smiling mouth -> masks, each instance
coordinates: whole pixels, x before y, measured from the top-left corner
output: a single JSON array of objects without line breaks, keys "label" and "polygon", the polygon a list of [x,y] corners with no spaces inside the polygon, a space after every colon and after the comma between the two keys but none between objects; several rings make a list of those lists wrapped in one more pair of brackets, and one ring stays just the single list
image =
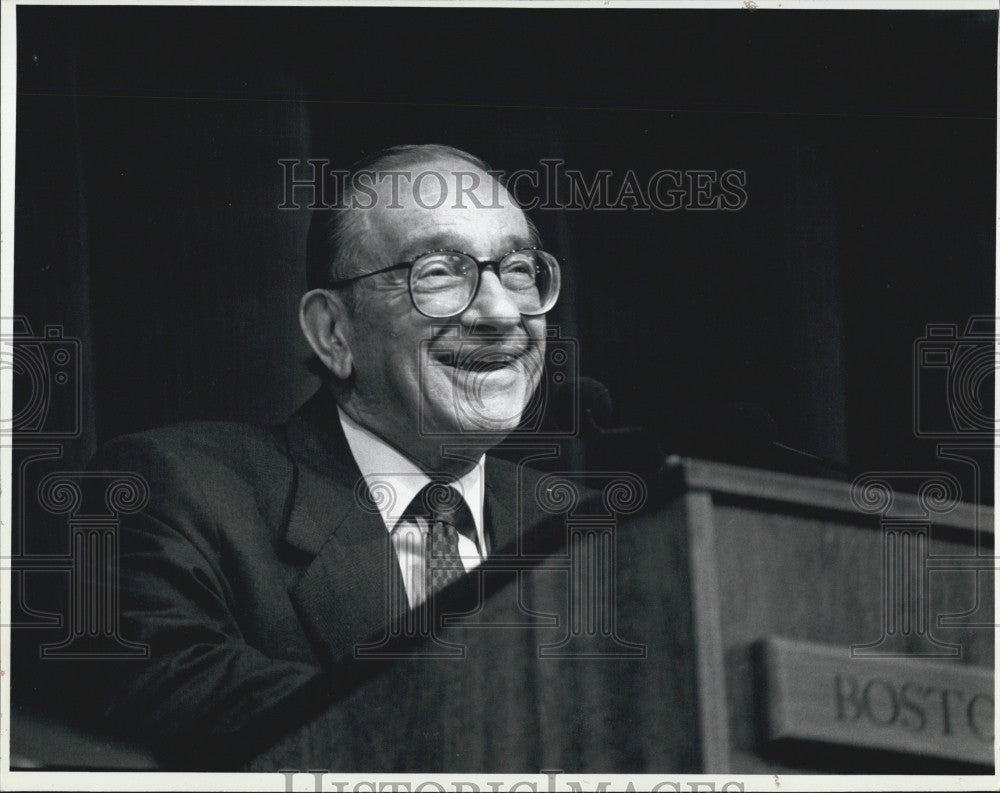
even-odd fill
[{"label": "smiling mouth", "polygon": [[476,351],[462,355],[455,351],[445,351],[435,356],[436,361],[460,372],[475,373],[490,373],[512,368],[516,366],[526,351],[494,350]]}]

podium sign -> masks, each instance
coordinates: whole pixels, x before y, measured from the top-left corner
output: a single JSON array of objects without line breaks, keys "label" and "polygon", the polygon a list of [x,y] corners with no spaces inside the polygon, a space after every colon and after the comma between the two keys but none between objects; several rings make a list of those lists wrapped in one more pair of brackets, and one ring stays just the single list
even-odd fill
[{"label": "podium sign", "polygon": [[895,752],[989,766],[993,761],[994,727],[993,670],[985,667],[947,664],[910,659],[852,657],[849,649],[771,638],[762,643],[759,656],[765,687],[767,719],[766,740],[770,742],[802,741]]}]

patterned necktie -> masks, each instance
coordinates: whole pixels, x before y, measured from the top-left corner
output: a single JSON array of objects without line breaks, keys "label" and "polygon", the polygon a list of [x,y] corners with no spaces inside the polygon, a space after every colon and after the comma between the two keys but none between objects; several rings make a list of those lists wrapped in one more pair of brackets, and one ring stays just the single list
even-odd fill
[{"label": "patterned necktie", "polygon": [[426,582],[428,599],[446,586],[464,575],[465,570],[459,552],[458,537],[460,533],[468,537],[476,544],[476,533],[472,513],[461,494],[454,488],[442,482],[431,482],[422,489],[414,500],[415,512],[427,520],[429,527],[424,548]]}]

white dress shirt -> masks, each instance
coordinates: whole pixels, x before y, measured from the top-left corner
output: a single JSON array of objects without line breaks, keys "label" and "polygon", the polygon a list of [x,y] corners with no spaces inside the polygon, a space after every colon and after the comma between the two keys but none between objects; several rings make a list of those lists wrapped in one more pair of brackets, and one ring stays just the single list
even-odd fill
[{"label": "white dress shirt", "polygon": [[[429,528],[427,521],[421,518],[401,517],[411,502],[423,488],[433,480],[413,462],[377,436],[359,425],[338,407],[338,412],[347,442],[388,531],[398,558],[410,608],[415,608],[426,600],[425,558],[424,549]],[[484,454],[469,472],[449,484],[461,494],[470,509],[475,524],[478,546],[469,538],[459,533],[458,537],[459,553],[465,570],[470,571],[482,563],[486,555],[484,528]]]}]

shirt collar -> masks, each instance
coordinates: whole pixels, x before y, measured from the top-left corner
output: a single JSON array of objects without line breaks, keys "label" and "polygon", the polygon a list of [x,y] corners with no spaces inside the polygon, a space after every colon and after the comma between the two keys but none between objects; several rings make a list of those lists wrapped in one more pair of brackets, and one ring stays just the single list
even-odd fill
[{"label": "shirt collar", "polygon": [[[388,531],[392,532],[403,513],[422,488],[432,479],[411,460],[380,438],[355,422],[338,406],[338,413],[348,445]],[[450,484],[462,494],[473,516],[480,547],[485,548],[483,520],[484,504],[484,454],[469,471]]]}]

